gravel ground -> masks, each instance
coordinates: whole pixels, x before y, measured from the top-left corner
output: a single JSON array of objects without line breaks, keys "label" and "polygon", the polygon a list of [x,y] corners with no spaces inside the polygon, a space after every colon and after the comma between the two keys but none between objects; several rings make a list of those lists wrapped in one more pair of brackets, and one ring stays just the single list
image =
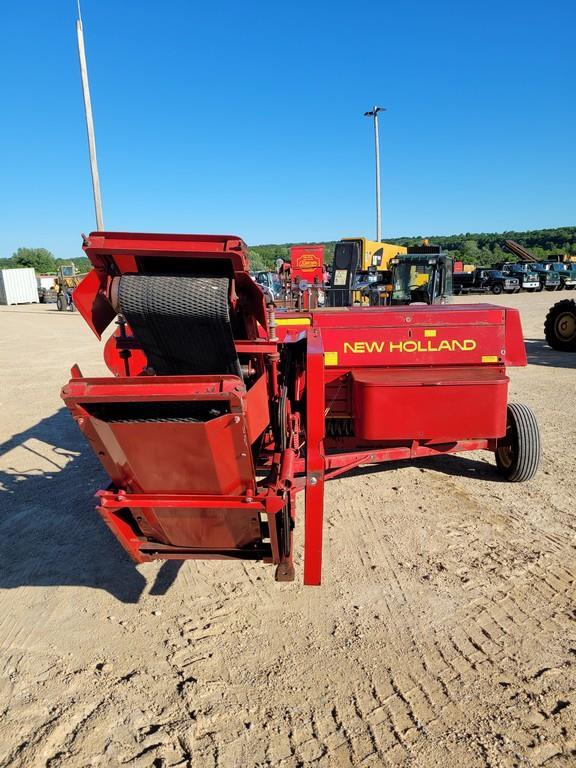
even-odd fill
[{"label": "gravel ground", "polygon": [[561,295],[545,293],[498,298],[498,302],[521,309],[530,365],[511,371],[511,398],[531,405],[539,417],[544,445],[541,469],[535,480],[519,486],[500,481],[490,456],[482,453],[391,465],[380,471],[354,472],[327,485],[324,585],[318,589],[274,582],[272,569],[252,563],[154,563],[134,568],[93,509],[93,492],[107,480],[58,397],[74,361],[89,375],[103,372],[100,346],[78,314],[58,313],[53,305],[0,307],[0,766],[134,766],[223,766],[406,766],[474,768],[482,766],[576,766],[575,695],[576,644],[574,595],[576,522],[574,501],[576,356],[552,352],[542,343],[545,312]]}]

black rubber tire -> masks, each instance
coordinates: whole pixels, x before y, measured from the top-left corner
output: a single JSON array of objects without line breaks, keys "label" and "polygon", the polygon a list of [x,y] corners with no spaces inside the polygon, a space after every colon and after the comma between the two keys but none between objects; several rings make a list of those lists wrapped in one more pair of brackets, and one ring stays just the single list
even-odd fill
[{"label": "black rubber tire", "polygon": [[64,294],[58,294],[57,296],[56,303],[58,311],[65,311],[67,308],[67,302],[66,298]]},{"label": "black rubber tire", "polygon": [[528,289],[524,289],[528,292],[532,293],[536,291],[536,290],[540,290],[541,289],[529,288]]},{"label": "black rubber tire", "polygon": [[534,290],[537,292],[542,292],[544,288],[544,285],[542,283]]},{"label": "black rubber tire", "polygon": [[503,288],[500,284],[496,284],[492,286],[491,290],[494,295],[499,295],[503,292]]},{"label": "black rubber tire", "polygon": [[518,403],[509,403],[507,410],[507,427],[506,436],[500,440],[496,452],[496,464],[501,474],[510,482],[523,482],[532,479],[535,475],[539,467],[541,452],[540,436],[538,424],[534,413],[528,406]]},{"label": "black rubber tire", "polygon": [[574,290],[575,286],[573,285],[567,286],[569,285],[566,285],[564,286],[566,290]]},{"label": "black rubber tire", "polygon": [[552,348],[559,351],[568,352],[576,352],[576,301],[573,299],[563,299],[552,306],[547,314],[544,326],[544,332],[547,343]]},{"label": "black rubber tire", "polygon": [[554,291],[559,289],[558,286],[545,286],[546,290],[549,291]]}]

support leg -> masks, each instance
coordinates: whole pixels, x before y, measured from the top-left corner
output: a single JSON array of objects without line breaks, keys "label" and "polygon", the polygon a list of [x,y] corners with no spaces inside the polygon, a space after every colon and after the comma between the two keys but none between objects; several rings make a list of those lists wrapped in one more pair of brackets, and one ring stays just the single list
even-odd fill
[{"label": "support leg", "polygon": [[321,581],[322,555],[325,459],[323,446],[325,425],[324,372],[324,353],[321,336],[317,330],[311,329],[307,336],[306,369],[306,461],[304,579],[305,585],[319,585]]}]

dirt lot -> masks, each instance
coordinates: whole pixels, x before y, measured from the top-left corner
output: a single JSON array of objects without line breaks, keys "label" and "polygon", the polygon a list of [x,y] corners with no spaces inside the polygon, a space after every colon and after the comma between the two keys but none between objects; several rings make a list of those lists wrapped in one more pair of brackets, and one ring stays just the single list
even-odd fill
[{"label": "dirt lot", "polygon": [[324,584],[320,589],[273,583],[273,570],[257,564],[223,563],[150,564],[135,569],[93,510],[93,493],[106,479],[61,403],[58,392],[74,361],[89,375],[102,371],[100,346],[78,315],[57,313],[55,306],[0,307],[0,549],[0,766],[35,766],[223,766],[444,766],[576,766],[575,503],[576,357],[552,352],[543,343],[542,325],[547,308],[560,294],[507,296],[498,302],[521,307],[530,367],[512,371],[512,398],[533,406],[540,420],[544,449],[541,471],[533,482],[519,486],[499,481],[490,455],[477,454],[393,465],[382,471],[359,472],[328,484]]}]

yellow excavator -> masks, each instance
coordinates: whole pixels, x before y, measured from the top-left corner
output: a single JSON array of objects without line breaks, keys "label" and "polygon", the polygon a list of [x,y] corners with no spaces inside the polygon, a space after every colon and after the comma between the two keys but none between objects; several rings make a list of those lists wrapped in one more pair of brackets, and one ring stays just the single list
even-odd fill
[{"label": "yellow excavator", "polygon": [[453,259],[443,252],[440,246],[432,245],[425,239],[421,245],[408,247],[360,238],[345,238],[336,243],[330,285],[327,295],[327,306],[367,305],[378,306],[396,304],[425,303],[429,304],[444,303],[452,293]]},{"label": "yellow excavator", "polygon": [[336,243],[328,298],[330,306],[349,306],[353,304],[370,304],[366,291],[372,285],[377,284],[381,287],[382,303],[387,303],[387,298],[393,290],[390,260],[407,253],[407,247],[381,242],[373,241],[360,237],[344,238]]},{"label": "yellow excavator", "polygon": [[67,265],[60,265],[54,283],[54,289],[57,295],[56,298],[57,309],[60,311],[74,311],[73,295],[73,291],[85,276],[86,273],[77,273],[74,263]]}]

